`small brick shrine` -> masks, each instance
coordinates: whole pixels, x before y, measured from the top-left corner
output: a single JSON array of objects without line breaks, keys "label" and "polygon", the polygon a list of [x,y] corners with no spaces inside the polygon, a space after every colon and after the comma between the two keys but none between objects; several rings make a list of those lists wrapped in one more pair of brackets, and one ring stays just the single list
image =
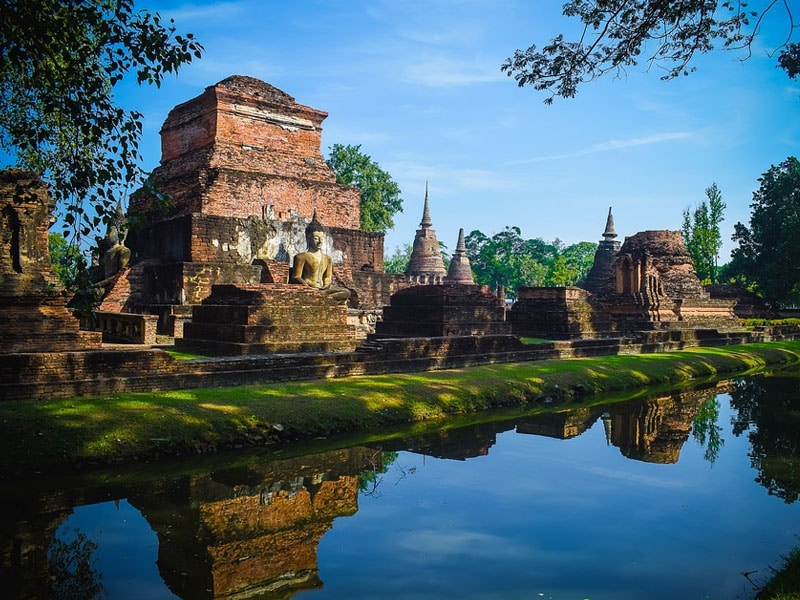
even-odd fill
[{"label": "small brick shrine", "polygon": [[627,238],[621,246],[617,245],[612,214],[610,208],[605,231],[595,256],[595,264],[587,276],[586,288],[519,288],[517,301],[509,313],[515,335],[567,339],[614,336],[653,330],[704,328],[728,331],[741,329],[741,325],[733,310],[735,302],[711,297],[703,288],[695,272],[691,258],[685,248],[679,231],[643,231]]},{"label": "small brick shrine", "polygon": [[53,206],[45,184],[34,174],[19,170],[0,171],[0,336],[3,342],[0,346],[0,354],[92,349],[100,347],[101,333],[79,331],[79,322],[66,307],[67,298],[62,285],[51,269],[48,238]]},{"label": "small brick shrine", "polygon": [[447,275],[444,280],[445,283],[452,284],[475,285],[470,262],[466,252],[464,229],[460,227],[456,248],[450,262]]},{"label": "small brick shrine", "polygon": [[663,327],[714,327],[723,329],[740,328],[740,324],[733,311],[734,301],[713,300],[703,288],[695,272],[691,257],[684,246],[680,231],[644,231],[627,238],[623,244],[613,264],[613,290],[599,297],[606,311],[619,321],[661,323]]},{"label": "small brick shrine", "polygon": [[581,287],[594,294],[604,294],[610,292],[613,288],[613,265],[622,244],[614,238],[618,237],[615,230],[613,213],[610,206],[605,229],[602,235],[603,239],[598,244],[591,269],[587,274],[586,278]]}]

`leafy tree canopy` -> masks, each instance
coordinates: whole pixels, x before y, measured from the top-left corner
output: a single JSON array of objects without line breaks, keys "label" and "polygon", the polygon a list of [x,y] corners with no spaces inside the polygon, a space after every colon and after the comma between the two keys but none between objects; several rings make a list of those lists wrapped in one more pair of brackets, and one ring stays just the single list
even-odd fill
[{"label": "leafy tree canopy", "polygon": [[568,0],[563,7],[563,15],[581,20],[582,31],[577,41],[567,41],[561,33],[540,49],[534,44],[525,50],[518,50],[502,64],[501,70],[514,77],[520,87],[531,85],[537,90],[550,92],[544,103],[550,104],[555,96],[570,98],[575,96],[580,85],[597,79],[609,73],[620,75],[627,68],[644,61],[649,67],[656,65],[665,69],[662,79],[668,80],[695,70],[690,63],[695,54],[709,52],[718,47],[744,50],[749,54],[764,17],[771,10],[785,10],[787,14],[787,37],[777,62],[792,79],[798,75],[800,48],[789,41],[795,31],[790,2],[762,1],[759,9],[753,9],[746,3],[739,0],[683,0],[679,2],[659,0]]},{"label": "leafy tree canopy", "polygon": [[508,227],[490,237],[477,230],[465,237],[465,243],[476,283],[494,288],[503,285],[513,297],[515,288],[526,286],[563,286],[574,285],[581,281],[592,266],[597,243],[583,242],[566,247],[557,239],[551,242],[546,242],[540,238],[524,239],[519,227]]},{"label": "leafy tree canopy", "polygon": [[564,248],[561,252],[561,256],[564,260],[568,275],[566,279],[567,283],[560,284],[552,283],[552,285],[579,285],[585,278],[594,263],[594,258],[598,245],[597,243],[583,241]]},{"label": "leafy tree canopy", "polygon": [[720,224],[723,219],[723,213],[726,207],[716,183],[705,190],[708,202],[703,201],[695,209],[693,213],[687,208],[683,214],[682,237],[687,250],[692,257],[697,276],[704,284],[717,283],[718,277],[718,258],[722,243],[722,236],[720,230]]},{"label": "leafy tree canopy", "polygon": [[394,226],[393,216],[402,210],[401,190],[389,174],[367,155],[362,152],[360,145],[348,145],[334,144],[326,163],[335,172],[337,183],[354,186],[361,191],[361,206],[360,226],[363,231],[372,232],[385,232]]},{"label": "leafy tree canopy", "polygon": [[56,205],[69,230],[78,236],[87,235],[110,215],[121,196],[141,180],[139,142],[142,131],[142,114],[115,105],[113,90],[128,73],[134,73],[138,82],[159,85],[167,73],[176,73],[181,66],[201,56],[202,47],[190,34],[178,35],[172,22],[163,23],[159,14],[135,9],[133,0],[24,0],[4,3],[0,29],[0,147],[12,154],[17,166],[41,173],[50,186]]},{"label": "leafy tree canopy", "polygon": [[760,292],[767,303],[774,305],[800,303],[800,207],[800,161],[794,157],[790,157],[777,166],[773,166],[759,179],[760,187],[753,195],[749,228],[740,222],[736,223],[733,238],[739,245],[733,251],[729,272]]},{"label": "leafy tree canopy", "polygon": [[79,277],[86,267],[86,259],[82,256],[78,244],[70,243],[60,232],[51,232],[48,236],[48,242],[51,265],[54,273],[68,291],[73,292],[77,289]]},{"label": "leafy tree canopy", "polygon": [[386,273],[403,274],[408,266],[412,250],[412,246],[407,243],[400,247],[395,247],[394,252],[389,256],[385,257],[384,262],[384,269]]}]

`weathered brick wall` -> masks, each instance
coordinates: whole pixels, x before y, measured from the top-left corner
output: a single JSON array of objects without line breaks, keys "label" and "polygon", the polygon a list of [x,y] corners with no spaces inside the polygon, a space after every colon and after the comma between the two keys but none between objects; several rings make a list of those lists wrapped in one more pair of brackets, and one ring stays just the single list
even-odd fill
[{"label": "weathered brick wall", "polygon": [[587,291],[576,287],[547,288],[539,287],[522,287],[517,290],[517,300],[508,312],[508,319],[512,324],[514,334],[527,337],[541,337],[551,339],[573,339],[608,335],[616,329],[604,311],[590,302],[590,296]]},{"label": "weathered brick wall", "polygon": [[347,307],[324,293],[302,285],[284,284],[245,284],[241,285],[215,285],[211,294],[200,306],[193,307],[192,322],[184,324],[184,337],[176,341],[176,348],[190,352],[217,355],[239,355],[275,352],[289,352],[335,350],[351,350],[355,348],[355,330],[347,324]]},{"label": "weathered brick wall", "polygon": [[[174,215],[196,212],[231,217],[258,216],[271,219],[288,219],[294,214],[309,220],[315,210],[325,225],[358,229],[360,217],[359,191],[355,188],[336,184],[335,175],[325,163],[321,151],[321,125],[328,113],[299,104],[289,95],[263,82],[249,77],[234,76],[206,89],[203,94],[174,108],[162,127],[162,165],[152,173],[159,191],[170,195],[174,204],[170,213]],[[131,206],[131,213],[143,214],[152,212],[152,198],[141,192],[136,194]]]},{"label": "weathered brick wall", "polygon": [[207,88],[205,92],[200,96],[178,105],[171,110],[161,129],[161,138],[162,164],[179,158],[197,150],[210,146],[217,137],[217,116],[214,108],[216,103],[212,88]]},{"label": "weathered brick wall", "polygon": [[101,332],[79,331],[80,322],[65,307],[66,298],[60,295],[48,297],[44,296],[37,298],[29,296],[24,301],[20,299],[9,304],[0,299],[0,355],[29,352],[59,352],[98,348],[101,344]]},{"label": "weathered brick wall", "polygon": [[769,309],[769,308],[761,297],[737,285],[710,285],[703,287],[711,298],[717,300],[726,300],[735,301],[734,311],[737,317],[744,319],[751,318],[769,318],[774,319],[779,317],[777,312]]},{"label": "weathered brick wall", "polygon": [[473,336],[507,334],[511,334],[511,324],[505,321],[505,307],[499,305],[498,299],[486,288],[470,285],[449,284],[437,286],[418,286],[400,290],[392,296],[390,306],[384,307],[383,320],[376,324],[376,336],[426,337],[431,336]]},{"label": "weathered brick wall", "polygon": [[[162,261],[207,262],[249,264],[259,260],[290,263],[293,256],[308,249],[304,231],[309,221],[298,217],[282,220],[256,217],[236,218],[196,213],[163,221],[141,231],[131,231],[127,243],[137,260],[158,259]],[[380,233],[369,233],[347,228],[328,227],[322,251],[332,257],[335,267],[345,268],[348,278],[351,272],[367,270],[381,272],[383,268],[384,235]]]},{"label": "weathered brick wall", "polygon": [[213,286],[222,283],[256,283],[260,281],[262,267],[257,264],[252,265],[223,262],[196,263],[182,262],[183,263],[154,264],[145,267],[145,274],[152,304],[198,304],[210,294]]},{"label": "weathered brick wall", "polygon": [[[139,285],[146,287],[154,302],[177,301],[176,292],[184,287],[187,302],[194,298],[198,302],[206,296],[197,296],[196,290],[210,292],[209,283],[258,283],[259,277],[227,279],[205,279],[201,284],[195,283],[196,273],[178,284],[172,282],[177,278],[166,274],[175,269],[169,262],[214,263],[221,277],[236,265],[245,270],[251,264],[268,264],[278,277],[274,283],[287,282],[290,262],[295,255],[306,250],[305,230],[308,221],[298,218],[282,221],[257,218],[235,219],[211,215],[193,214],[163,221],[144,231],[132,231],[129,235],[128,244],[138,261],[156,259],[167,263],[158,274],[149,266],[149,272],[159,276],[159,280]],[[332,227],[326,233],[322,251],[332,256],[336,278],[350,286],[354,273],[383,271],[383,234]],[[381,294],[382,301],[373,303],[379,306],[388,305],[389,294]],[[218,265],[232,265],[227,271]],[[388,293],[397,290],[395,285]]]},{"label": "weathered brick wall", "polygon": [[[225,168],[216,168],[206,171],[205,186],[201,190],[201,212],[212,215],[244,218],[252,216],[282,220],[289,219],[295,214],[310,220],[315,211],[324,224],[336,224],[341,227],[358,229],[360,217],[360,192],[355,188],[342,186],[333,182],[322,182],[286,176],[266,175]],[[171,194],[170,187],[166,188]]]},{"label": "weathered brick wall", "polygon": [[131,294],[131,283],[128,276],[132,270],[129,267],[115,274],[112,278],[112,281],[107,284],[109,290],[98,307],[99,310],[109,312],[126,312],[126,305]]},{"label": "weathered brick wall", "polygon": [[[19,170],[0,171],[0,276],[11,275],[15,277],[14,281],[20,284],[35,285],[29,291],[45,290],[49,284],[58,285],[58,280],[52,272],[50,261],[48,238],[51,217],[53,206],[46,186],[38,177],[31,173]],[[18,276],[26,276],[24,280]]]},{"label": "weathered brick wall", "polygon": [[321,168],[319,160],[314,164],[306,159],[321,159],[321,124],[328,113],[295,103],[295,99],[270,85],[250,77],[234,76],[207,88],[202,94],[173,108],[162,127],[162,163],[175,160],[215,144],[214,157],[209,163],[213,166],[227,166],[268,174],[282,174],[327,181],[334,180],[329,170]]},{"label": "weathered brick wall", "polygon": [[363,232],[355,229],[348,229],[336,227],[329,227],[328,231],[333,239],[334,250],[340,250],[345,259],[341,262],[348,265],[353,272],[361,271],[382,273],[384,269],[384,234]]},{"label": "weathered brick wall", "polygon": [[615,261],[619,262],[628,257],[636,269],[643,268],[642,276],[651,273],[656,275],[665,295],[670,298],[703,298],[707,297],[694,270],[692,260],[683,243],[680,231],[658,230],[640,232],[625,239]]},{"label": "weathered brick wall", "polygon": [[0,354],[23,352],[71,350],[95,348],[100,346],[100,333],[79,332],[79,322],[66,308],[67,298],[60,282],[52,271],[49,252],[48,235],[53,206],[47,188],[37,176],[20,170],[0,171],[0,340]]},{"label": "weathered brick wall", "polygon": [[390,304],[391,297],[396,291],[418,285],[403,274],[378,273],[367,271],[354,271],[352,275],[352,287],[356,296],[351,303],[352,306],[368,310],[375,310],[380,309]]},{"label": "weathered brick wall", "polygon": [[778,331],[773,329],[750,332],[715,332],[707,329],[696,331],[656,331],[658,339],[648,341],[622,338],[557,341],[543,344],[521,345],[517,336],[475,336],[371,340],[368,346],[351,353],[313,353],[244,357],[233,360],[176,361],[160,350],[110,350],[56,353],[21,353],[5,355],[0,363],[0,400],[23,400],[98,395],[122,392],[151,391],[254,384],[358,375],[425,371],[446,368],[460,368],[471,365],[628,353],[669,351],[700,345],[725,345],[767,341],[800,339],[800,327],[785,327]]},{"label": "weathered brick wall", "polygon": [[[123,379],[139,377],[149,374],[156,376],[179,373],[182,365],[160,350],[109,350],[86,352],[69,352],[54,348],[52,352],[18,353],[4,357],[0,364],[0,379],[5,385],[18,386],[34,384],[43,388],[44,393],[36,397],[66,397],[80,395],[84,393],[105,393],[112,389],[128,390],[145,389],[130,385]],[[15,390],[7,390],[8,397]],[[91,332],[99,337],[100,332]],[[112,381],[113,377],[122,380]]]}]

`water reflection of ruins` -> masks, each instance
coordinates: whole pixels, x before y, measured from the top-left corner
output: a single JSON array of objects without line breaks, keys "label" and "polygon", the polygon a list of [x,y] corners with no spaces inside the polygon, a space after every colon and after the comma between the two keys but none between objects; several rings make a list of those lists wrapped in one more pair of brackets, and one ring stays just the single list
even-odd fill
[{"label": "water reflection of ruins", "polygon": [[3,579],[15,598],[51,598],[48,556],[57,527],[71,515],[73,507],[124,498],[140,511],[159,538],[158,567],[165,584],[180,598],[221,598],[256,597],[266,599],[289,598],[297,592],[321,586],[317,561],[317,545],[337,517],[354,515],[358,509],[359,484],[384,468],[388,451],[404,450],[436,457],[459,460],[487,454],[499,433],[515,429],[519,433],[566,439],[577,436],[601,420],[608,442],[629,458],[658,463],[675,463],[701,407],[721,390],[715,389],[600,406],[566,409],[539,415],[436,431],[400,441],[387,442],[376,448],[356,447],[296,458],[247,463],[241,467],[152,480],[132,488],[107,485],[32,493],[0,488],[7,502],[1,526]]}]

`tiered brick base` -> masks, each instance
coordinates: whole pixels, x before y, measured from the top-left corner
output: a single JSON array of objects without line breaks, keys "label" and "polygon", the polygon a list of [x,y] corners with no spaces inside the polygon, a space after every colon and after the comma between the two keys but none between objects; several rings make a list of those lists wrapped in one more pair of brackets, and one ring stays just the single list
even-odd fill
[{"label": "tiered brick base", "polygon": [[552,339],[577,339],[603,336],[615,330],[607,314],[595,310],[589,300],[589,293],[585,290],[575,287],[544,288],[521,287],[517,289],[517,300],[508,313],[508,319],[512,324],[514,334],[524,337],[538,337]]},{"label": "tiered brick base", "polygon": [[486,290],[473,285],[454,285],[416,286],[399,291],[392,296],[390,306],[384,308],[383,321],[376,325],[376,337],[426,337],[499,335],[511,333],[511,324],[505,321],[505,308],[499,305],[498,298]]},{"label": "tiered brick base", "polygon": [[347,324],[347,306],[337,302],[322,292],[298,285],[280,284],[232,284],[213,286],[210,296],[193,309],[192,322],[184,325],[184,337],[174,341],[177,350],[199,354],[240,356],[254,354],[311,352],[352,351],[356,344],[354,329]]},{"label": "tiered brick base", "polygon": [[64,307],[64,299],[60,294],[53,297],[45,295],[33,297],[0,297],[0,322],[4,324],[2,328],[2,345],[0,345],[0,354],[27,352],[50,352],[69,351],[100,348],[101,342],[101,332],[79,331],[79,321]]}]

